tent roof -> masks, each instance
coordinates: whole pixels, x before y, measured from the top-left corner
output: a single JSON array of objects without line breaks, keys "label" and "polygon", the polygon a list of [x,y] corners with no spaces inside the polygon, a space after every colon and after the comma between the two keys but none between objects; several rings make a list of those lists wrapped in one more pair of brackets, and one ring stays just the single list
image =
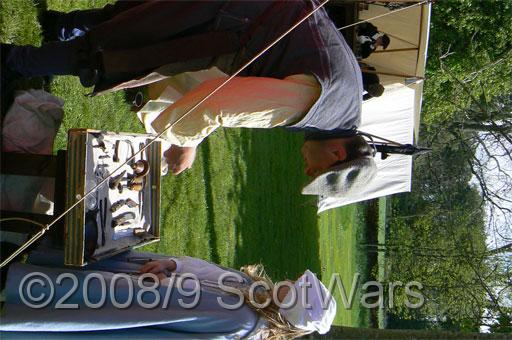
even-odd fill
[{"label": "tent roof", "polygon": [[[359,11],[359,20],[368,20],[381,31],[389,35],[391,40],[390,44],[386,50],[379,50],[370,55],[371,56],[363,61],[373,66],[380,72],[397,74],[403,76],[379,75],[382,84],[386,85],[398,83],[407,84],[416,91],[414,115],[415,115],[415,137],[417,141],[419,130],[423,84],[423,78],[425,74],[430,23],[431,3],[421,5],[399,11],[390,11],[382,6],[370,4],[367,10]],[[382,18],[371,19],[386,13],[390,13]],[[411,77],[419,77],[417,81]]]}]

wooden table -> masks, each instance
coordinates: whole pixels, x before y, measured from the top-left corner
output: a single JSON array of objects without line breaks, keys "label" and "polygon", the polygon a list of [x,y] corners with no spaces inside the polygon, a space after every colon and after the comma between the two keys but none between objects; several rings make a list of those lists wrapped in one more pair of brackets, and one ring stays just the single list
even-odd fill
[{"label": "wooden table", "polygon": [[[134,221],[144,222],[147,231],[141,236],[127,235],[114,240],[115,228],[110,227],[113,219],[111,196],[116,195],[108,186],[108,182],[97,189],[97,193],[93,194],[103,202],[106,222],[97,231],[97,243],[93,252],[87,254],[86,243],[86,215],[91,216],[98,212],[97,206],[92,209],[87,204],[87,198],[78,204],[51,228],[48,234],[63,243],[65,255],[65,265],[82,266],[89,262],[108,257],[131,248],[145,245],[159,240],[160,232],[160,196],[161,174],[161,143],[157,140],[142,153],[150,165],[150,171],[144,178],[143,189],[135,196],[127,190],[132,196],[141,198],[139,213]],[[137,152],[142,143],[146,143],[151,139],[149,135],[118,133],[84,129],[73,129],[68,131],[68,142],[67,151],[61,150],[55,155],[42,155],[11,153],[1,153],[0,175],[9,175],[54,178],[54,206],[53,215],[37,214],[27,211],[0,211],[1,218],[15,217],[29,219],[44,225],[49,223],[82,198],[99,181],[94,169],[95,164],[93,159],[98,152],[93,146],[97,136],[102,135],[107,140],[134,140]],[[40,227],[23,221],[8,221],[1,224],[2,230],[31,235],[38,231]],[[108,160],[102,161],[114,169],[126,160],[122,159],[114,164]],[[127,164],[128,174],[131,168]],[[132,209],[136,215],[138,209]]]}]

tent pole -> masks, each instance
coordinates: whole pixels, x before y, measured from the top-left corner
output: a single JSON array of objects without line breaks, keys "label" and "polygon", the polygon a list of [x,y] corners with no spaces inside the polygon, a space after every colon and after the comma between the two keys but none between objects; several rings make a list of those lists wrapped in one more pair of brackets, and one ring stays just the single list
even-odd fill
[{"label": "tent pole", "polygon": [[394,39],[401,41],[413,46],[417,46],[416,45],[415,43],[412,43],[399,37],[394,35],[387,32],[382,32],[384,33],[388,35],[388,36],[393,38]]},{"label": "tent pole", "polygon": [[397,52],[414,51],[416,51],[420,48],[416,47],[413,47],[409,48],[405,48],[385,50],[377,50],[372,52],[372,54],[382,53]]},{"label": "tent pole", "polygon": [[425,78],[423,77],[419,77],[421,76],[402,74],[394,73],[377,71],[365,68],[361,68],[361,71],[365,73],[369,73],[376,74],[392,76],[407,78],[414,78],[422,80]]},{"label": "tent pole", "polygon": [[[422,0],[393,0],[390,2],[399,3],[419,3],[424,1]],[[341,1],[341,3],[351,3],[349,2],[356,3],[366,3],[366,0],[350,0],[346,1]],[[376,1],[377,3],[367,3],[370,5],[379,5],[378,3],[381,2],[388,2],[386,1]]]},{"label": "tent pole", "polygon": [[[420,0],[393,0],[389,2],[400,3],[416,3],[423,2]],[[356,0],[359,2],[364,2],[367,0]],[[379,2],[388,2],[386,1],[376,1]],[[371,2],[370,4],[372,4]]]}]

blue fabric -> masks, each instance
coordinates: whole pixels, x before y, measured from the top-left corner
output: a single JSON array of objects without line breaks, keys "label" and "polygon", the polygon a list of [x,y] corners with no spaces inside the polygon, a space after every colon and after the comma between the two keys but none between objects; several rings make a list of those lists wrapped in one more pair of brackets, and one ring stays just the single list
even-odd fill
[{"label": "blue fabric", "polygon": [[[127,308],[120,308],[112,305],[112,298],[120,304],[128,300],[128,282],[123,279],[116,281],[116,288],[112,296],[109,290],[114,272],[131,272],[139,268],[140,264],[129,262],[130,257],[153,259],[162,258],[162,255],[148,253],[126,252],[115,257],[95,263],[82,270],[65,268],[54,268],[17,263],[12,265],[8,273],[6,289],[6,302],[0,330],[9,332],[3,333],[1,337],[25,337],[25,332],[36,332],[44,336],[48,332],[64,332],[63,337],[79,334],[90,337],[101,337],[107,334],[112,335],[149,336],[185,338],[234,338],[247,336],[256,327],[259,318],[255,312],[245,305],[236,310],[228,310],[219,305],[217,298],[221,297],[225,303],[236,304],[238,297],[202,287],[200,300],[197,306],[191,309],[180,307],[178,299],[191,304],[193,297],[184,297],[175,287],[170,288],[162,285],[156,288],[160,297],[160,305],[151,309],[145,308],[135,301]],[[24,276],[38,271],[50,277],[55,286],[55,294],[48,306],[39,309],[29,308],[22,300],[18,290]],[[85,304],[83,290],[85,277],[93,272],[100,273],[106,282],[105,304],[99,309],[90,308]],[[100,301],[102,289],[100,280],[94,279],[87,284],[88,300],[94,303]],[[58,254],[47,252],[46,257],[40,254],[32,254],[28,261],[40,263],[49,261],[52,265],[60,262]],[[69,304],[78,304],[79,309],[55,309],[56,303],[71,291],[75,292],[62,302]],[[60,285],[54,284],[61,273],[70,273],[78,277],[78,287],[74,290],[72,279],[64,279]],[[40,285],[33,285],[31,292],[36,297],[48,290]],[[141,289],[137,284],[137,277],[133,276],[133,302]],[[142,295],[142,302],[151,303],[155,301],[154,295],[146,293]],[[166,294],[170,295],[166,309],[162,307]]]}]

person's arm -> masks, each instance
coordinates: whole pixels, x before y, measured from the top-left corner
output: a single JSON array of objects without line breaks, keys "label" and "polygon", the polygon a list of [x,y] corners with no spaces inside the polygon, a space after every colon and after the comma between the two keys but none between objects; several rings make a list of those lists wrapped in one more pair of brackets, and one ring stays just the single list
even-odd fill
[{"label": "person's arm", "polygon": [[149,273],[154,274],[161,280],[165,279],[168,275],[169,272],[174,272],[177,267],[177,262],[172,259],[166,259],[162,260],[157,260],[148,262],[141,266],[139,270],[142,273]]},{"label": "person's arm", "polygon": [[374,50],[370,47],[372,46],[370,42],[367,42],[361,45],[361,55],[362,59],[364,59],[368,58],[373,51]]},{"label": "person's arm", "polygon": [[152,124],[156,132],[162,132],[168,125],[172,125],[163,136],[174,146],[166,151],[165,155],[173,173],[177,174],[191,166],[194,159],[196,146],[219,126],[230,127],[268,128],[293,124],[301,119],[308,111],[320,94],[320,85],[312,75],[294,75],[281,79],[258,77],[236,77],[196,109],[188,114],[181,121],[175,122],[181,117],[192,107],[226,80],[226,78],[218,78],[206,81],[188,93],[163,112]]},{"label": "person's arm", "polygon": [[205,279],[217,282],[218,278],[224,273],[226,273],[226,270],[210,262],[197,258],[186,256],[181,256],[179,257],[172,257],[168,259],[157,260],[146,263],[139,269],[141,273],[151,273],[156,275],[161,280],[165,279],[173,272],[180,274],[191,274],[196,275],[198,279]]},{"label": "person's arm", "polygon": [[183,147],[190,147],[197,146],[200,142],[217,128],[221,126],[228,127],[243,127],[266,128],[291,124],[301,119],[317,99],[320,93],[320,86],[313,76],[305,75],[295,75],[282,79],[259,77],[235,77],[210,98],[180,121],[176,123],[187,111],[221,84],[228,78],[221,77],[210,80],[204,82],[181,98],[159,115],[152,124],[157,133],[162,131],[169,125],[173,125],[163,135],[171,144]]}]

